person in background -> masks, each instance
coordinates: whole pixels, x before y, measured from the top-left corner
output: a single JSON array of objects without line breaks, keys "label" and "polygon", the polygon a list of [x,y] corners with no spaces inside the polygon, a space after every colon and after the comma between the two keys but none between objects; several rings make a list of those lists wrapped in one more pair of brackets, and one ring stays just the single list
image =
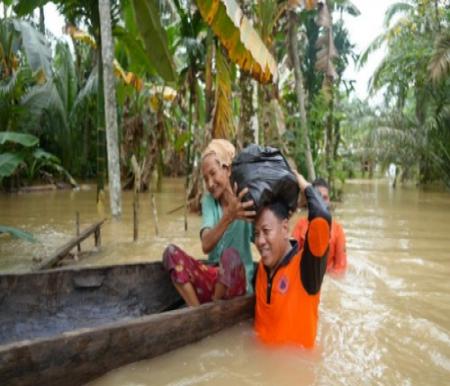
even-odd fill
[{"label": "person in background", "polygon": [[301,249],[296,240],[290,239],[288,220],[289,215],[287,206],[282,202],[278,201],[265,206],[257,215],[255,225],[255,244],[261,256],[256,275],[255,290],[256,298],[254,327],[257,335],[264,343],[272,345],[291,345],[309,348],[314,346],[317,331],[320,290],[326,268],[326,261],[329,244],[331,217],[325,204],[319,194],[302,176],[298,175],[300,188],[306,199],[309,211],[308,224],[305,241]]},{"label": "person in background", "polygon": [[253,261],[251,251],[251,240],[253,236],[253,229],[249,221],[254,218],[255,212],[247,209],[253,206],[253,201],[242,202],[243,197],[247,192],[246,188],[237,194],[236,189],[232,189],[230,181],[231,164],[235,154],[235,147],[229,142],[222,139],[216,139],[211,141],[202,154],[201,166],[203,178],[208,192],[202,197],[202,215],[203,219],[200,234],[203,252],[208,255],[208,262],[216,265],[206,265],[188,255],[180,248],[172,244],[167,247],[163,254],[163,264],[166,270],[170,273],[173,284],[189,306],[196,306],[202,303],[220,299],[227,299],[245,294],[247,289],[252,290],[250,285],[253,275]]},{"label": "person in background", "polygon": [[[331,233],[329,253],[327,260],[327,273],[342,274],[346,271],[347,265],[346,242],[345,234],[342,225],[336,221],[334,219],[331,226]],[[308,227],[308,218],[300,218],[294,227],[292,234],[299,244],[299,249],[303,246],[305,241],[305,237]],[[330,208],[329,186],[325,180],[321,178],[318,178],[313,181],[312,185],[320,194],[328,209]]]}]

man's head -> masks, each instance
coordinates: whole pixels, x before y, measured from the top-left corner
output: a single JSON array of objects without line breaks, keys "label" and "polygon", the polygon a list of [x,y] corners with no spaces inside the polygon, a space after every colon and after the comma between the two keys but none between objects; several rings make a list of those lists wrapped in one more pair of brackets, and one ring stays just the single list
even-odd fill
[{"label": "man's head", "polygon": [[313,188],[314,187],[316,191],[320,193],[325,204],[328,208],[330,205],[329,190],[329,186],[327,182],[322,178],[318,177],[320,178],[316,178],[312,183]]},{"label": "man's head", "polygon": [[284,203],[276,202],[264,207],[258,214],[255,221],[255,244],[261,256],[262,261],[265,266],[271,269],[275,267],[276,265],[290,249],[288,220],[289,214],[288,209]]}]

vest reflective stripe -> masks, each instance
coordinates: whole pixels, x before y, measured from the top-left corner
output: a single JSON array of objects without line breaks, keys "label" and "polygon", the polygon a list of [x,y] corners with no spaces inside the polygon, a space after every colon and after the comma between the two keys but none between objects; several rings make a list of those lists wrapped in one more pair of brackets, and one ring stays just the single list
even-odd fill
[{"label": "vest reflective stripe", "polygon": [[313,347],[317,333],[318,313],[318,308],[320,297],[320,292],[315,295],[309,295],[302,286],[300,272],[300,252],[294,256],[286,266],[279,268],[272,281],[270,304],[267,300],[268,276],[261,261],[259,264],[256,282],[255,330],[262,341],[268,344],[280,345],[287,344],[300,345],[307,348]]}]

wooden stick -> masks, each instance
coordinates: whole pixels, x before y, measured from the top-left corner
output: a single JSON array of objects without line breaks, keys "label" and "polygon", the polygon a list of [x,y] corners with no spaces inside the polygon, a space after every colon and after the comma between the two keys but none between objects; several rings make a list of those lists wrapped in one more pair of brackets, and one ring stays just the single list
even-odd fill
[{"label": "wooden stick", "polygon": [[139,226],[139,220],[138,216],[139,210],[139,193],[141,182],[141,170],[136,159],[135,155],[133,154],[131,161],[132,166],[134,174],[134,182],[133,205],[133,241],[137,241],[139,232],[138,228]]},{"label": "wooden stick", "polygon": [[97,228],[94,234],[95,240],[95,247],[97,247],[97,248],[101,246],[101,234],[100,227],[97,227]]},{"label": "wooden stick", "polygon": [[138,239],[138,217],[137,204],[134,200],[133,205],[133,241],[137,241]]},{"label": "wooden stick", "polygon": [[82,231],[79,236],[74,237],[56,251],[53,255],[37,268],[39,270],[44,269],[48,269],[53,267],[61,260],[75,247],[89,236],[94,234],[95,240],[95,245],[99,246],[101,241],[100,232],[100,228],[102,224],[107,220],[105,219],[93,224],[87,228]]},{"label": "wooden stick", "polygon": [[153,192],[150,187],[149,189],[150,191],[151,202],[153,219],[154,223],[156,237],[157,236],[159,235],[159,229],[157,211],[155,197]]},{"label": "wooden stick", "polygon": [[185,206],[185,204],[183,204],[165,213],[168,214],[172,214],[179,210],[184,208]]},{"label": "wooden stick", "polygon": [[185,190],[184,215],[184,227],[185,233],[188,229],[187,213],[188,209],[188,184],[185,185]]},{"label": "wooden stick", "polygon": [[[79,211],[76,211],[76,236],[78,237],[80,234],[80,216]],[[80,252],[81,252],[81,243],[78,243],[77,246],[77,251]]]}]

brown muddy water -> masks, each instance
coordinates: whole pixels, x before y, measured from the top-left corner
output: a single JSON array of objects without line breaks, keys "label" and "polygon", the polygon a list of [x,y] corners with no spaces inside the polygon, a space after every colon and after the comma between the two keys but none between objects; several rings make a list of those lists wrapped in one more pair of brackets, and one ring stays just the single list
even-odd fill
[{"label": "brown muddy water", "polygon": [[[450,383],[450,200],[450,194],[445,192],[425,191],[410,187],[389,188],[384,181],[352,181],[345,186],[344,202],[336,206],[333,214],[345,226],[349,266],[345,277],[325,276],[320,309],[319,334],[315,350],[285,349],[272,350],[260,345],[254,338],[250,322],[244,323],[198,342],[151,360],[142,361],[115,370],[90,384],[91,386],[182,385],[355,385],[366,384],[399,385],[441,385]],[[33,263],[33,259],[47,256],[74,234],[75,212],[80,211],[82,225],[87,225],[101,217],[95,205],[95,189],[73,192],[53,192],[0,196],[0,224],[16,226],[33,232],[40,243],[31,244],[4,237],[0,238],[0,271],[26,271]],[[198,235],[200,217],[190,214],[188,232],[184,232],[183,210],[167,215],[169,211],[182,204],[184,191],[182,180],[165,180],[162,193],[156,195],[161,234],[155,237],[148,195],[142,195],[140,238],[137,243],[132,243],[131,194],[124,194],[124,214],[121,222],[109,220],[102,229],[102,249],[91,256],[81,258],[76,264],[93,265],[158,260],[167,242],[175,242],[196,256],[201,256]],[[93,248],[89,240],[82,249]]]}]

